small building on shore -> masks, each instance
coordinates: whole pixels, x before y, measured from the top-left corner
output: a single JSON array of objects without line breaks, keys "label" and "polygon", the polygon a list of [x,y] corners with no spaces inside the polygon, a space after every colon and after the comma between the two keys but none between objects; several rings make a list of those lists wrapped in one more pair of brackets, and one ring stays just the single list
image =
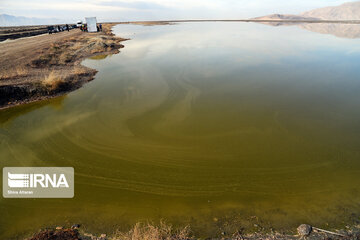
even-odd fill
[{"label": "small building on shore", "polygon": [[96,17],[87,17],[85,18],[87,26],[87,31],[90,32],[97,32],[97,21]]}]

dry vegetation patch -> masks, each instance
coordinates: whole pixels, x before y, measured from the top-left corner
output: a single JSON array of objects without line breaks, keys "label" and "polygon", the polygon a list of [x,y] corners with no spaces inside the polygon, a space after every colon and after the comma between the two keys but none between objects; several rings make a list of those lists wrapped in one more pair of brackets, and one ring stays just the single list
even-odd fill
[{"label": "dry vegetation patch", "polygon": [[54,72],[50,72],[50,74],[43,79],[42,84],[42,85],[50,91],[55,91],[53,90],[59,89],[65,85],[66,84],[65,80],[61,75],[57,74]]},{"label": "dry vegetation patch", "polygon": [[161,221],[159,226],[157,226],[150,224],[137,223],[129,232],[117,232],[113,238],[113,240],[183,240],[190,239],[190,228],[186,227],[182,229],[176,230],[170,225],[169,225]]},{"label": "dry vegetation patch", "polygon": [[81,239],[77,230],[71,229],[60,229],[58,230],[45,230],[41,231],[30,238],[27,240],[79,240]]},{"label": "dry vegetation patch", "polygon": [[24,66],[22,67],[16,67],[0,72],[0,80],[5,80],[14,79],[18,78],[27,77],[29,73],[29,69],[28,69]]}]

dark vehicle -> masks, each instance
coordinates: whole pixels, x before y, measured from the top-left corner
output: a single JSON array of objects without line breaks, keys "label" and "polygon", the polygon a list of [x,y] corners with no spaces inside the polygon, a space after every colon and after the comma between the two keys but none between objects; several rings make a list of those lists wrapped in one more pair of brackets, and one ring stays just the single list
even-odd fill
[{"label": "dark vehicle", "polygon": [[56,28],[53,26],[48,26],[47,29],[48,29],[48,33],[50,34],[58,32]]}]

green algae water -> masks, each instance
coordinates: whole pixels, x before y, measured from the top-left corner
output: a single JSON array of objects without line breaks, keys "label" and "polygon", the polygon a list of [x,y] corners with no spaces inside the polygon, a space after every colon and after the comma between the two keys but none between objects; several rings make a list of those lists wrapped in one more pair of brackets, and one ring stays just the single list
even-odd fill
[{"label": "green algae water", "polygon": [[80,89],[60,98],[18,107],[0,112],[0,167],[52,166],[75,168],[75,197],[71,199],[0,199],[0,239],[15,239],[25,237],[43,227],[65,226],[80,223],[86,232],[110,234],[117,230],[127,230],[136,222],[165,220],[175,226],[189,225],[197,236],[218,236],[223,231],[270,229],[292,231],[302,222],[328,228],[340,227],[360,220],[360,40],[315,33],[296,27],[277,27],[248,23],[184,23],[173,25],[152,26],[120,25],[113,28],[117,35],[131,38],[118,55],[85,60],[83,64],[99,71],[94,80]]}]

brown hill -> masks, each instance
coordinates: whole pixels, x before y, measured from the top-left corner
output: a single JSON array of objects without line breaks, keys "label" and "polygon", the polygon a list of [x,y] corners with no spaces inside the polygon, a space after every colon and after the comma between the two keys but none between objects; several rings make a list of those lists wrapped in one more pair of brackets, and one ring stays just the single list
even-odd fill
[{"label": "brown hill", "polygon": [[300,15],[301,17],[310,18],[318,18],[324,20],[360,20],[360,1],[355,1],[357,2],[351,2],[345,3],[339,6],[321,8],[305,12]]},{"label": "brown hill", "polygon": [[286,20],[293,21],[310,20],[318,20],[318,19],[310,17],[301,16],[297,15],[281,14],[274,14],[270,15],[260,17],[254,18],[252,19],[254,20]]}]

